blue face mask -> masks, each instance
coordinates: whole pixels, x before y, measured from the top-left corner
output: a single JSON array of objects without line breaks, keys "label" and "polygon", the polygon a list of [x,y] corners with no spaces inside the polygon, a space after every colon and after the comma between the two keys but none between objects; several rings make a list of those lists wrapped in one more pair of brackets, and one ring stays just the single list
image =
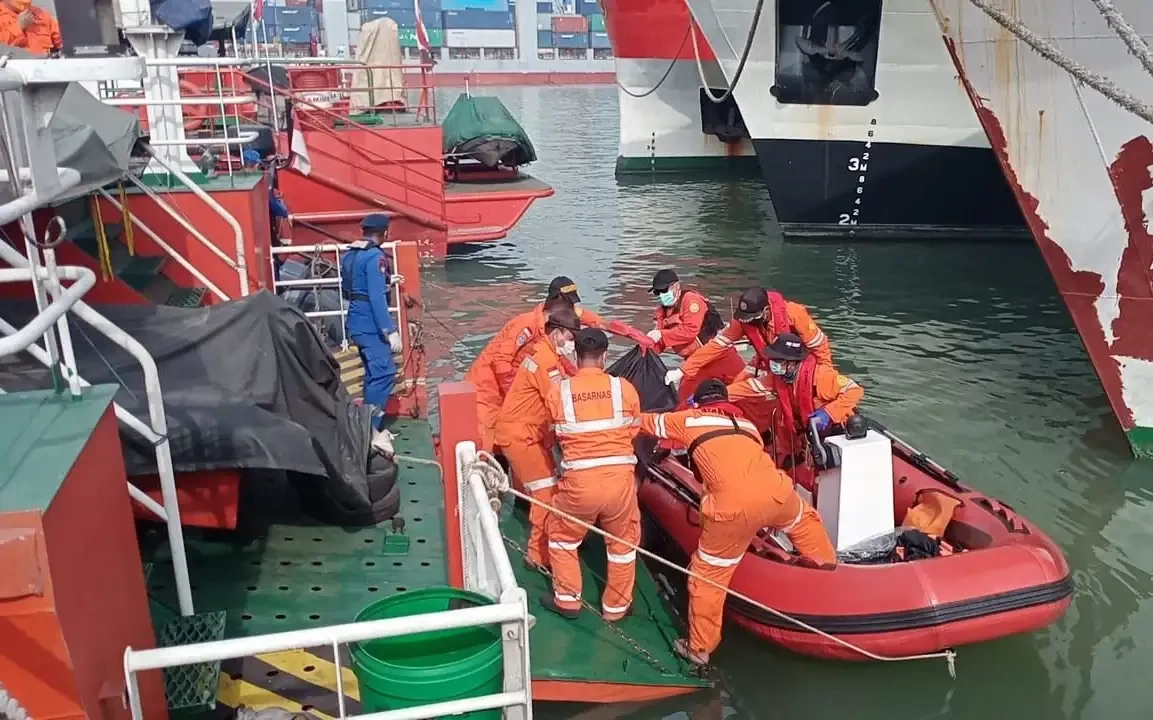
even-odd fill
[{"label": "blue face mask", "polygon": [[769,367],[771,373],[778,376],[785,376],[787,372],[786,364],[782,361],[776,360],[770,360]]},{"label": "blue face mask", "polygon": [[676,300],[676,294],[671,290],[667,290],[657,294],[658,301],[662,307],[670,307],[674,305]]}]

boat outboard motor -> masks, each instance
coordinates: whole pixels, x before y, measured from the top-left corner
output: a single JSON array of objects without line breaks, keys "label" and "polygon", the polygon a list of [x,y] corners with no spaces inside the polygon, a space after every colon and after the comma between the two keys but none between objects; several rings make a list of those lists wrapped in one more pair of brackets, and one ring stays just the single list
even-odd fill
[{"label": "boat outboard motor", "polygon": [[821,470],[817,481],[816,508],[837,550],[841,551],[868,539],[894,531],[892,443],[887,436],[869,428],[864,418],[853,416],[845,424],[846,434],[827,437],[821,442],[814,422],[809,426],[810,443]]}]

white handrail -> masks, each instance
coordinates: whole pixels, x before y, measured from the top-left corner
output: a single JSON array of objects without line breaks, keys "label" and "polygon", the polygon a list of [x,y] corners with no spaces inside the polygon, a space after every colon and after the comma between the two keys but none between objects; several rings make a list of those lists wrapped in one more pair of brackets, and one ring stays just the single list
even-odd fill
[{"label": "white handrail", "polygon": [[[27,192],[0,207],[0,226],[14,222],[36,209],[47,204],[61,194],[79,185],[81,177],[77,170],[65,167],[56,168],[60,184],[50,196],[43,196],[35,191]],[[17,176],[21,174],[18,169]]]},{"label": "white handrail", "polygon": [[[146,66],[217,66],[221,67],[242,66],[251,66],[257,64],[253,59],[221,57],[212,58],[192,57],[180,57],[178,58],[146,58],[145,62]],[[263,65],[267,61],[274,65],[362,65],[366,63],[351,58],[329,57],[277,58],[259,58],[259,64]]]},{"label": "white handrail", "polygon": [[[477,457],[476,446],[471,442],[460,442],[456,448],[456,459],[459,477],[464,477],[475,506],[482,509],[489,507],[489,498],[483,475],[478,469],[473,469]],[[519,588],[507,552],[493,553],[492,561],[496,570],[498,586],[502,594],[509,590]],[[480,526],[485,546],[489,548],[504,548],[504,541],[498,525],[495,513],[482,511],[478,513]]]},{"label": "white handrail", "polygon": [[236,268],[239,276],[241,297],[246,297],[249,293],[249,282],[247,272],[246,252],[243,232],[236,218],[232,215],[182,171],[161,158],[147,143],[141,143],[144,150],[163,168],[179,180],[207,205],[225,220],[232,229],[234,234],[236,257]]},{"label": "white handrail", "polygon": [[[175,261],[191,274],[210,291],[224,302],[231,298],[189,261],[177,252],[153,230],[141,220],[137,214],[131,214],[131,220],[139,228]],[[185,226],[199,241],[218,255],[234,269],[236,264],[225,254],[213,245],[193,228]],[[115,208],[123,212],[123,206],[106,190],[99,188],[98,192]],[[169,208],[157,194],[156,200],[165,210],[179,222],[184,225],[183,218]]]},{"label": "white handrail", "polygon": [[162,106],[182,105],[236,104],[255,103],[258,98],[254,95],[227,96],[222,95],[217,97],[207,96],[199,96],[167,100],[154,100],[141,97],[117,98],[102,99],[103,103],[112,106],[140,106],[144,104]]},{"label": "white handrail", "polygon": [[[166,524],[180,609],[182,615],[191,615],[194,611],[180,519],[180,515],[167,425],[157,367],[152,357],[141,344],[80,299],[71,306],[75,314],[133,356],[143,368],[151,431],[157,439],[152,442],[155,450]],[[0,258],[14,268],[25,269],[30,267],[30,261],[5,242],[0,242]],[[49,287],[49,293],[54,296],[61,296],[59,289]]]},{"label": "white handrail", "polygon": [[260,135],[256,132],[247,132],[236,136],[230,137],[188,138],[181,140],[162,140],[154,141],[150,144],[157,146],[204,146],[208,145],[212,146],[221,145],[225,146],[234,145],[241,145],[253,143]]},{"label": "white handrail", "polygon": [[[63,266],[56,269],[61,277],[75,282],[67,290],[55,293],[57,297],[28,323],[13,334],[0,340],[0,358],[20,351],[33,344],[89,290],[95,285],[96,279],[95,274],[87,268],[71,266]],[[0,284],[22,281],[31,281],[33,277],[33,269],[29,268],[0,268]],[[40,273],[41,278],[47,280],[49,275],[43,268]]]}]

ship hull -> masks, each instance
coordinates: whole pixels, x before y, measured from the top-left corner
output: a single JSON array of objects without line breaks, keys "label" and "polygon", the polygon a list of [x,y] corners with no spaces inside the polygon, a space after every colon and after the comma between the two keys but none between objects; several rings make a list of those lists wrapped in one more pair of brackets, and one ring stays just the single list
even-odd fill
[{"label": "ship hull", "polygon": [[[1095,367],[1116,416],[1138,456],[1153,457],[1153,295],[1153,239],[1147,227],[1146,207],[1152,185],[1153,146],[1149,125],[1092,90],[1071,81],[1065,71],[1043,59],[965,0],[932,0],[947,44],[969,95]],[[1147,102],[1153,97],[1153,80],[1091,6],[1076,10],[1063,4],[1046,5],[1043,17],[1039,5],[1021,3],[1014,10],[1025,25],[1054,42],[1074,60]],[[1117,0],[1113,3],[1145,39],[1153,38],[1153,8],[1141,0]]]},{"label": "ship hull", "polygon": [[[751,53],[734,91],[768,185],[776,216],[787,234],[865,237],[1025,236],[1023,220],[954,69],[927,4],[910,0],[887,1],[872,27],[873,42],[862,51],[861,70],[832,90],[813,79],[794,35],[778,42],[778,31],[796,20],[776,15],[783,3],[764,3]],[[756,0],[734,0],[719,14],[707,0],[687,0],[728,82],[733,79],[756,15]]]},{"label": "ship hull", "polygon": [[[603,6],[607,30],[616,60],[619,103],[620,141],[616,171],[619,176],[640,176],[656,174],[692,174],[702,172],[733,172],[755,174],[758,167],[754,148],[747,138],[726,142],[716,135],[703,130],[700,76],[691,45],[686,39],[691,17],[683,0],[603,0]],[[703,37],[698,34],[707,78],[724,88],[724,80]]]}]

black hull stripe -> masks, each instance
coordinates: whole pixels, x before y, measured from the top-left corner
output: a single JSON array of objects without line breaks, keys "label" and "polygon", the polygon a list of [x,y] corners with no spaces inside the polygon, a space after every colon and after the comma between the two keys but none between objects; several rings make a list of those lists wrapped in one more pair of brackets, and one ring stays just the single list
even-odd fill
[{"label": "black hull stripe", "polygon": [[[835,635],[873,634],[930,628],[1059,602],[1072,595],[1073,585],[1070,575],[1056,582],[936,606],[896,612],[841,616],[792,614],[797,619],[824,632]],[[729,609],[754,622],[777,629],[807,632],[794,624],[730,596],[728,603]]]}]

